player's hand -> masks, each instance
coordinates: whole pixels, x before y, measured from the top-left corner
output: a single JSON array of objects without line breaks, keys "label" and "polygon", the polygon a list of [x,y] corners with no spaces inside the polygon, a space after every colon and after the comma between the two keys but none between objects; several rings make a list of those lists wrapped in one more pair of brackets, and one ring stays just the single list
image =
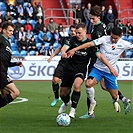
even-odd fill
[{"label": "player's hand", "polygon": [[118,73],[112,66],[110,69],[111,74],[112,74],[117,77],[118,77]]},{"label": "player's hand", "polygon": [[21,67],[22,67],[22,62],[17,62],[16,64]]},{"label": "player's hand", "polygon": [[47,63],[50,63],[52,59],[53,58],[49,58],[47,61],[49,62]]},{"label": "player's hand", "polygon": [[73,50],[69,50],[67,53],[67,56],[68,58],[73,56],[75,52],[75,49],[71,49]]},{"label": "player's hand", "polygon": [[63,58],[67,58],[67,53],[62,53],[61,56]]}]

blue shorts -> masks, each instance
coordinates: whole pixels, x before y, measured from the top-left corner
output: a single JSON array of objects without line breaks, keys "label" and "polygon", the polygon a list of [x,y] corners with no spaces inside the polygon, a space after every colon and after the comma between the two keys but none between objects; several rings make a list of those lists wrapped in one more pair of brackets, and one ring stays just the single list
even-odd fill
[{"label": "blue shorts", "polygon": [[92,70],[88,76],[89,78],[89,76],[93,77],[98,81],[96,82],[100,82],[103,77],[104,79],[105,85],[107,89],[117,90],[118,88],[117,80],[116,77],[111,74],[100,70],[94,67],[93,66]]}]

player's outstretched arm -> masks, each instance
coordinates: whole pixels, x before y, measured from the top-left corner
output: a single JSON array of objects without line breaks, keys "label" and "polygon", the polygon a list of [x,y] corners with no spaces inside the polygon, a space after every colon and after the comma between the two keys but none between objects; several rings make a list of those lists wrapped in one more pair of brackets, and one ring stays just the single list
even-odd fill
[{"label": "player's outstretched arm", "polygon": [[88,42],[81,45],[72,49],[67,52],[67,54],[68,58],[74,55],[75,52],[82,49],[88,48],[92,46],[94,46],[94,42],[92,41],[90,42]]},{"label": "player's outstretched arm", "polygon": [[67,58],[67,54],[66,51],[68,50],[69,46],[68,45],[64,45],[61,50],[61,57],[63,58]]},{"label": "player's outstretched arm", "polygon": [[9,67],[19,66],[22,67],[22,62],[10,62]]},{"label": "player's outstretched arm", "polygon": [[100,61],[104,63],[110,70],[111,74],[112,74],[117,77],[118,77],[118,73],[117,72],[108,61],[104,56],[105,55],[103,55],[99,52],[96,53],[96,54]]},{"label": "player's outstretched arm", "polygon": [[50,57],[49,57],[47,61],[50,62],[51,62],[52,58],[59,54],[59,52],[60,52],[62,47],[60,46],[59,46]]}]

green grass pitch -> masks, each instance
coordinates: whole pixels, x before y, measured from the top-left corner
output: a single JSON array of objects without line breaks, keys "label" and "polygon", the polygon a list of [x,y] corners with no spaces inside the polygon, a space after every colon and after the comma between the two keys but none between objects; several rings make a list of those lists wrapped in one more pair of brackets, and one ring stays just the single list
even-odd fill
[{"label": "green grass pitch", "polygon": [[[95,114],[96,118],[92,119],[79,119],[79,115],[80,116],[87,112],[86,99],[85,85],[83,83],[81,90],[81,96],[76,112],[76,119],[72,120],[70,125],[67,127],[59,127],[56,123],[56,118],[58,114],[57,112],[62,102],[60,100],[55,107],[50,107],[50,104],[53,99],[53,94],[50,81],[18,81],[16,82],[15,82],[20,91],[21,92],[20,97],[29,99],[28,100],[28,102],[17,103],[15,104],[10,104],[0,109],[0,133],[132,133],[133,131],[133,118],[132,114],[133,114],[132,108],[130,113],[126,115],[124,113],[123,104],[120,100],[119,102],[121,106],[121,111],[120,113],[116,113],[112,105],[111,98],[108,92],[103,91],[98,84],[95,86],[96,94],[97,105],[95,109]],[[119,83],[119,88],[124,95],[132,100],[133,92],[133,86],[132,82],[126,82],[122,81],[120,82]],[[69,107],[66,111],[66,113],[69,113]]]}]

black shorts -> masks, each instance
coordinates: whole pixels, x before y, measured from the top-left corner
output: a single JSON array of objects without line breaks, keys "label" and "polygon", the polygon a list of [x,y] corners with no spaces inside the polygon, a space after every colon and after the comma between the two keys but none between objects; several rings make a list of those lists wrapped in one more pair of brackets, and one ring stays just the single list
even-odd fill
[{"label": "black shorts", "polygon": [[59,63],[56,68],[53,75],[55,77],[59,77],[57,78],[62,79],[63,75],[63,65],[60,63]]},{"label": "black shorts", "polygon": [[12,83],[12,80],[8,77],[6,73],[0,73],[0,89],[4,89],[8,84]]},{"label": "black shorts", "polygon": [[71,88],[73,84],[75,79],[78,77],[79,77],[84,81],[86,75],[86,71],[84,70],[80,70],[72,71],[65,69],[63,73],[62,84],[61,82],[61,87],[67,87]]}]

